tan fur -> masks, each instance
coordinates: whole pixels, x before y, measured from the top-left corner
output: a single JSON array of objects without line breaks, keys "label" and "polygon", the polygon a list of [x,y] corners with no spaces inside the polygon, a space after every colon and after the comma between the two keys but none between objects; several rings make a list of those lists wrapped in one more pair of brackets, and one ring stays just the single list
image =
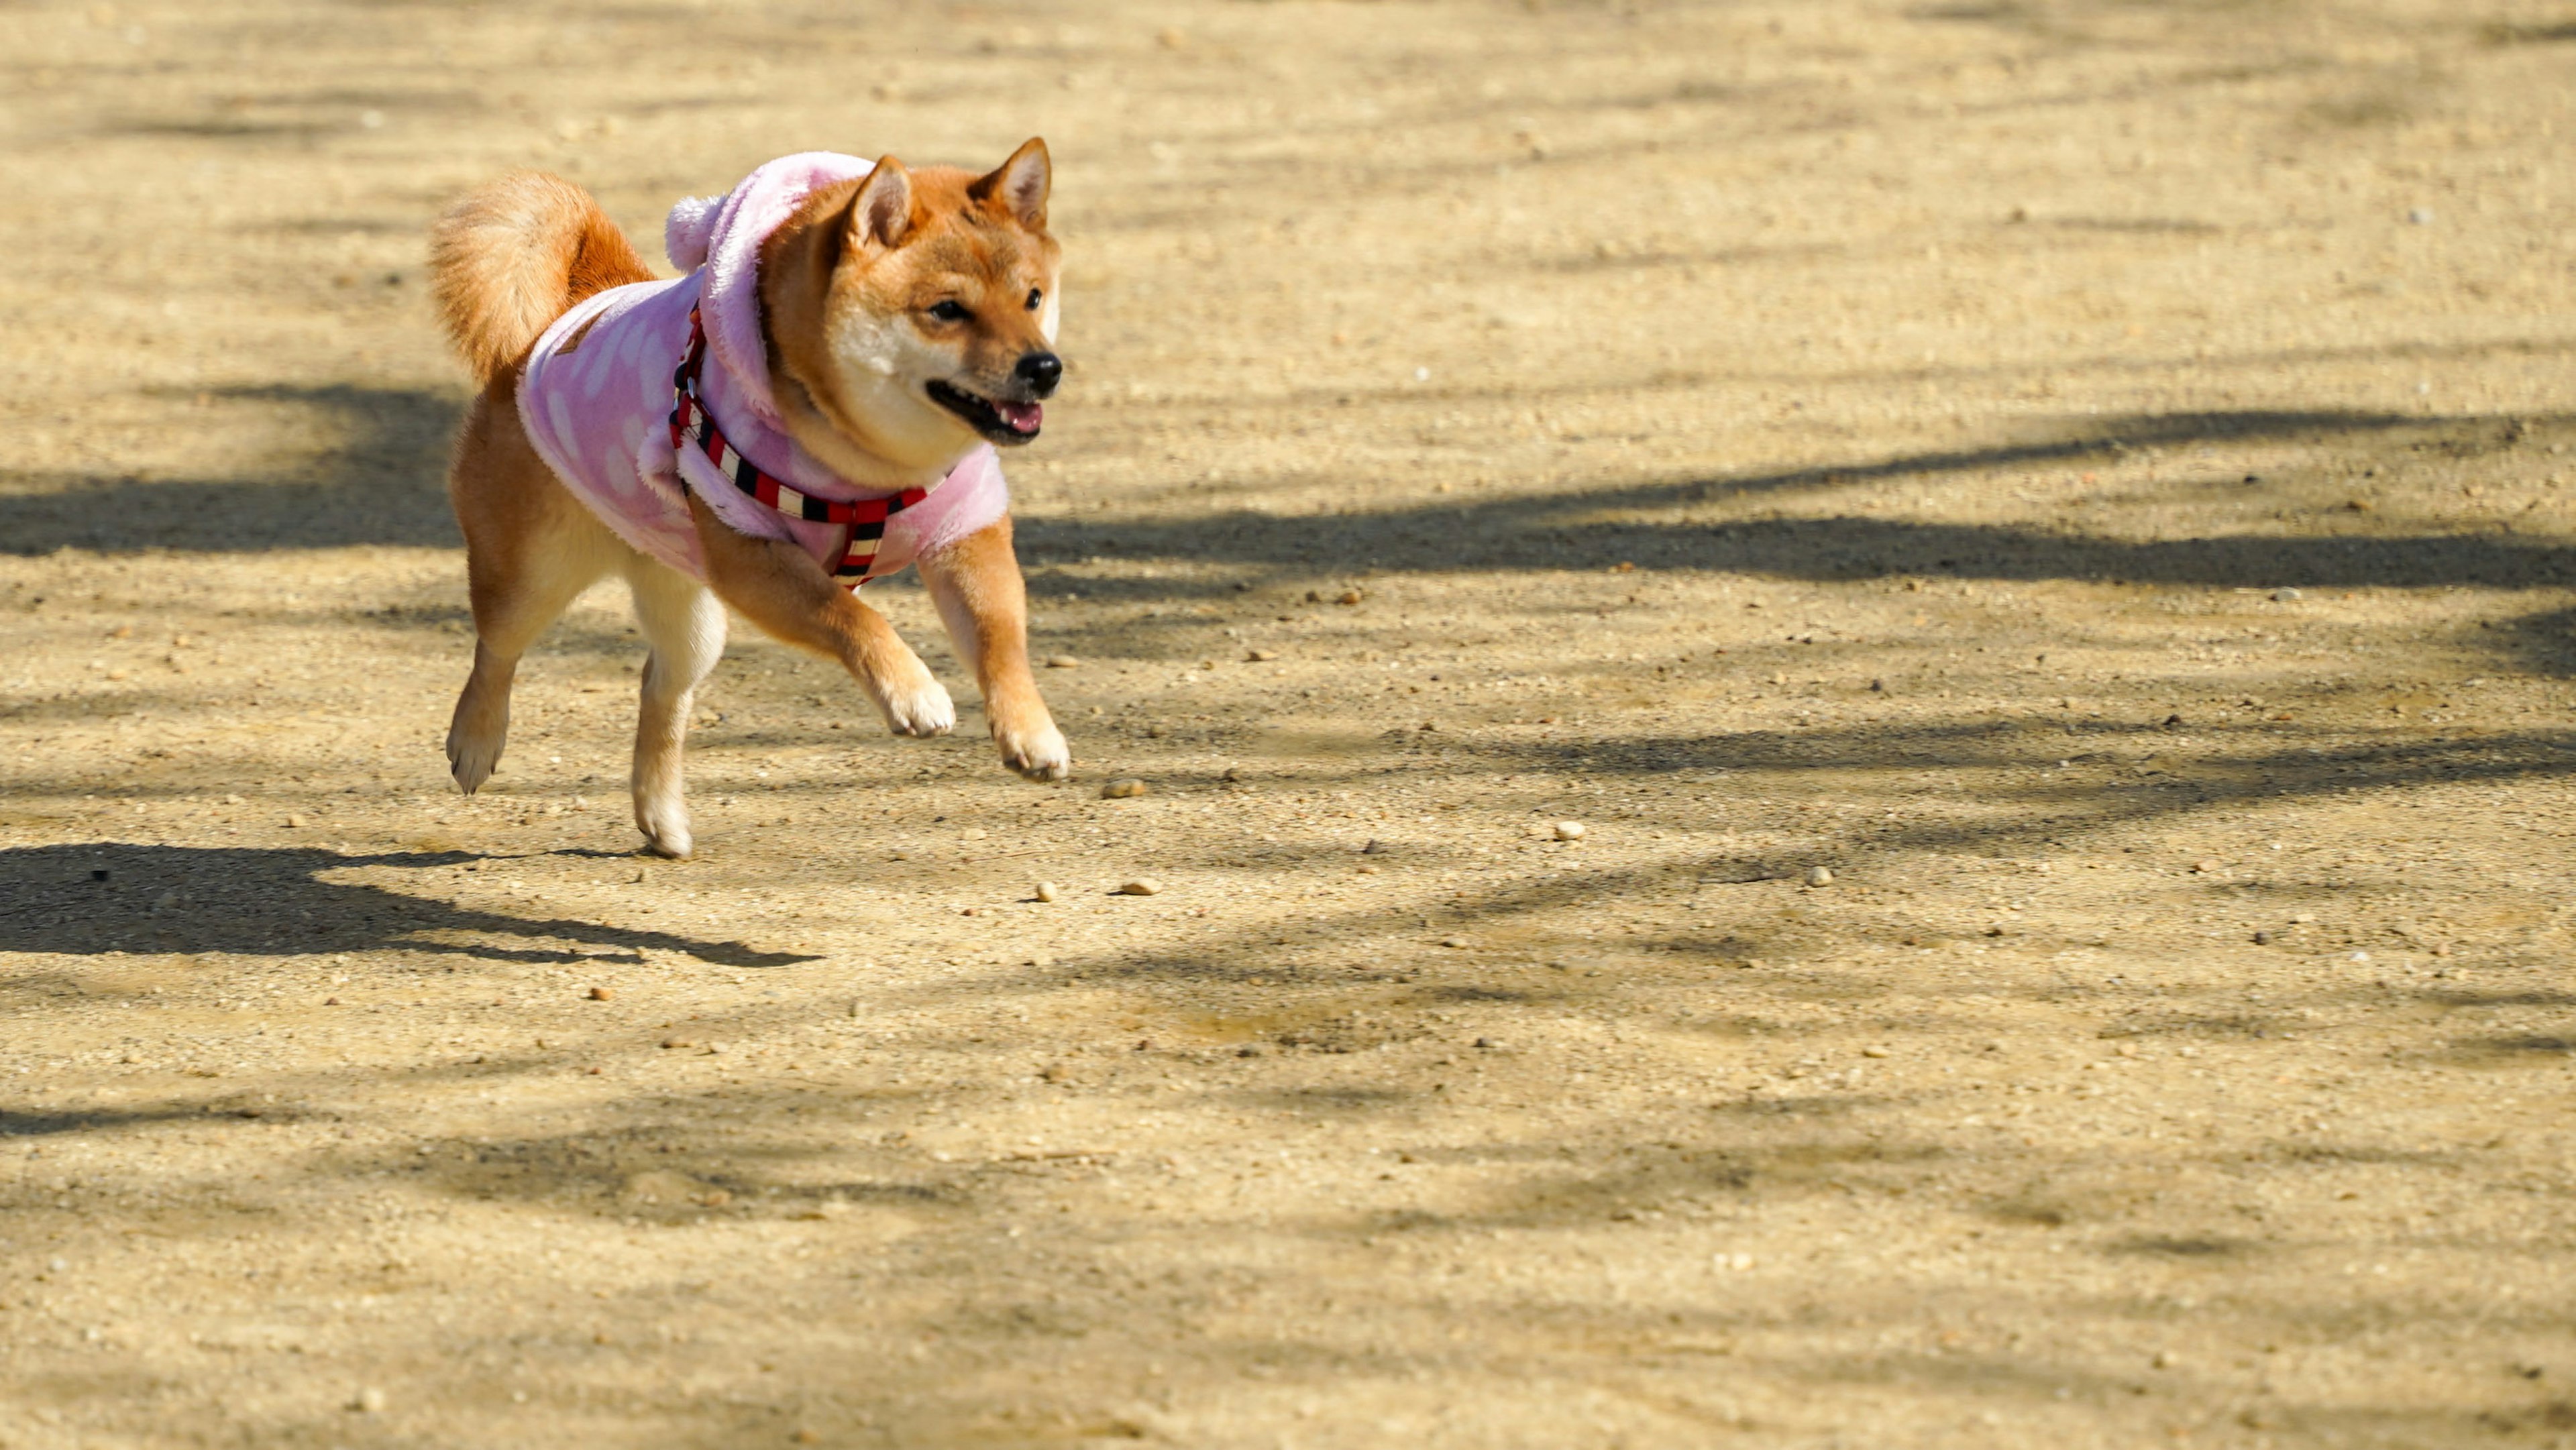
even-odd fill
[{"label": "tan fur", "polygon": [[[625,578],[651,652],[644,672],[632,776],[635,818],[650,850],[683,858],[694,848],[682,791],[681,757],[693,691],[722,652],[725,602],[771,636],[841,662],[900,735],[944,734],[955,722],[949,695],[884,619],[796,546],[742,535],[691,501],[710,576],[704,587],[626,546],[559,483],[524,436],[513,397],[528,347],[563,310],[598,290],[651,277],[629,244],[582,189],[551,175],[520,172],[471,195],[441,218],[433,234],[437,294],[451,335],[482,384],[459,441],[449,491],[465,537],[477,643],[474,666],[457,704],[446,747],[460,788],[472,793],[497,769],[507,737],[509,691],[522,654],[580,591],[614,573]],[[763,249],[762,290],[776,394],[797,441],[854,481],[892,484],[931,476],[977,441],[976,427],[921,395],[931,376],[984,397],[1004,395],[1018,359],[1051,345],[1058,249],[1045,230],[1046,150],[1034,139],[991,174],[904,167],[887,157],[868,178],[819,193]],[[1006,519],[917,564],[959,654],[971,662],[1005,764],[1035,779],[1064,779],[1072,761],[1027,666],[1025,594]],[[964,324],[928,318],[922,310],[945,297],[973,309]]]}]

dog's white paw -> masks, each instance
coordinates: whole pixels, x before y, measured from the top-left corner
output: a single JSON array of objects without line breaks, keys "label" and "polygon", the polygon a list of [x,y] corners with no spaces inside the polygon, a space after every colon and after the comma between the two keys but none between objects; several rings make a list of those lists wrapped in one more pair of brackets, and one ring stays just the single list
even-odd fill
[{"label": "dog's white paw", "polygon": [[933,736],[949,733],[956,723],[956,710],[949,693],[927,670],[916,665],[918,677],[888,686],[878,702],[889,727],[895,734],[909,736]]},{"label": "dog's white paw", "polygon": [[1029,779],[1043,781],[1058,781],[1070,778],[1072,767],[1069,745],[1061,731],[1051,723],[1038,730],[1005,730],[997,726],[994,735],[1005,765]]},{"label": "dog's white paw", "polygon": [[676,801],[649,805],[639,804],[635,820],[645,839],[645,847],[652,854],[672,859],[687,859],[693,854],[693,838],[686,810]]}]

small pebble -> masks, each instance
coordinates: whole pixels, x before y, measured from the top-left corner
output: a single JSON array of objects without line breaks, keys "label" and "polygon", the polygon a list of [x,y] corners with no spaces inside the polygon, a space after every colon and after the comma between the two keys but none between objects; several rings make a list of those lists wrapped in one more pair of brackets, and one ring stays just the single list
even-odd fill
[{"label": "small pebble", "polygon": [[1575,841],[1583,839],[1587,833],[1587,828],[1583,823],[1575,821],[1559,821],[1554,824],[1553,829],[1554,838],[1561,841]]},{"label": "small pebble", "polygon": [[2434,219],[2434,213],[2425,207],[2410,208],[2406,215],[2406,220],[2413,225],[2429,225]]},{"label": "small pebble", "polygon": [[1246,658],[1247,662],[1265,662],[1274,660],[1278,658],[1276,651],[1264,649],[1252,649],[1247,651]]},{"label": "small pebble", "polygon": [[1884,1059],[1891,1056],[1891,1050],[1883,1046],[1865,1046],[1861,1051],[1862,1057],[1874,1059]]},{"label": "small pebble", "polygon": [[387,1408],[388,1401],[385,1392],[380,1389],[371,1387],[360,1390],[351,1403],[351,1408],[362,1413],[374,1414],[383,1412]]},{"label": "small pebble", "polygon": [[1036,884],[1034,893],[1035,899],[1043,903],[1052,903],[1061,899],[1061,888],[1058,883],[1050,881],[1042,881]]},{"label": "small pebble", "polygon": [[590,988],[587,995],[589,1000],[605,1002],[613,1000],[614,994],[613,989],[603,986],[595,986]]},{"label": "small pebble", "polygon": [[1356,605],[1362,602],[1364,596],[1361,590],[1354,588],[1342,592],[1336,599],[1336,603],[1347,606]]},{"label": "small pebble", "polygon": [[1804,884],[1810,887],[1823,887],[1831,884],[1835,878],[1833,873],[1827,866],[1817,865],[1809,869],[1804,875]]},{"label": "small pebble", "polygon": [[1467,938],[1453,935],[1442,939],[1440,944],[1447,948],[1466,948],[1471,944]]},{"label": "small pebble", "polygon": [[1108,782],[1102,788],[1100,794],[1103,799],[1121,799],[1141,797],[1148,793],[1148,786],[1143,780],[1135,778],[1123,778]]},{"label": "small pebble", "polygon": [[306,818],[300,814],[290,814],[285,819],[285,825],[290,828],[302,828],[306,823]]},{"label": "small pebble", "polygon": [[1081,661],[1075,656],[1063,654],[1047,656],[1044,661],[1045,666],[1052,669],[1070,669],[1079,667]]},{"label": "small pebble", "polygon": [[1160,893],[1163,888],[1158,879],[1147,877],[1140,877],[1121,884],[1116,894],[1139,896],[1152,896]]},{"label": "small pebble", "polygon": [[2295,602],[2302,598],[2301,591],[2294,587],[2284,587],[2275,590],[2270,597],[2277,602]]},{"label": "small pebble", "polygon": [[661,1048],[671,1050],[689,1048],[695,1044],[689,1039],[677,1037],[664,1038],[660,1043]]}]

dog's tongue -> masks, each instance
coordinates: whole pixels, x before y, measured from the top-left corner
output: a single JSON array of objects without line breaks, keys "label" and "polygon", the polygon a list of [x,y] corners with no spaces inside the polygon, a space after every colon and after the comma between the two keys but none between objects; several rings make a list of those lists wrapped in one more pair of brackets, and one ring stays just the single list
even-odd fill
[{"label": "dog's tongue", "polygon": [[1021,433],[1037,433],[1041,427],[1043,411],[1040,404],[995,400],[993,406],[1002,419],[1015,431]]}]

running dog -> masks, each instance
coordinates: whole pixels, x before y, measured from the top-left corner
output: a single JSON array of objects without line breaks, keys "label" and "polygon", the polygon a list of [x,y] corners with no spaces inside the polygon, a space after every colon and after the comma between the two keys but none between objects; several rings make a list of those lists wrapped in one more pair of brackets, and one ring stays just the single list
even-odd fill
[{"label": "running dog", "polygon": [[1051,168],[1044,142],[1033,138],[989,174],[811,152],[765,164],[725,196],[684,200],[669,214],[664,246],[686,276],[657,281],[590,194],[551,174],[514,173],[463,199],[433,228],[435,290],[449,332],[481,384],[456,449],[449,492],[466,540],[477,649],[446,740],[454,778],[470,794],[489,778],[504,752],[514,671],[527,647],[585,587],[622,575],[648,646],[632,770],[634,817],[650,852],[685,859],[694,844],[683,797],[682,750],[694,690],[722,653],[728,604],[769,635],[840,662],[899,735],[941,735],[956,721],[951,697],[857,587],[914,563],[961,658],[971,661],[1003,763],[1033,780],[1066,779],[1073,762],[1028,668],[1025,599],[996,451],[1035,440],[1064,366],[1055,351],[1059,249],[1046,227]]}]

